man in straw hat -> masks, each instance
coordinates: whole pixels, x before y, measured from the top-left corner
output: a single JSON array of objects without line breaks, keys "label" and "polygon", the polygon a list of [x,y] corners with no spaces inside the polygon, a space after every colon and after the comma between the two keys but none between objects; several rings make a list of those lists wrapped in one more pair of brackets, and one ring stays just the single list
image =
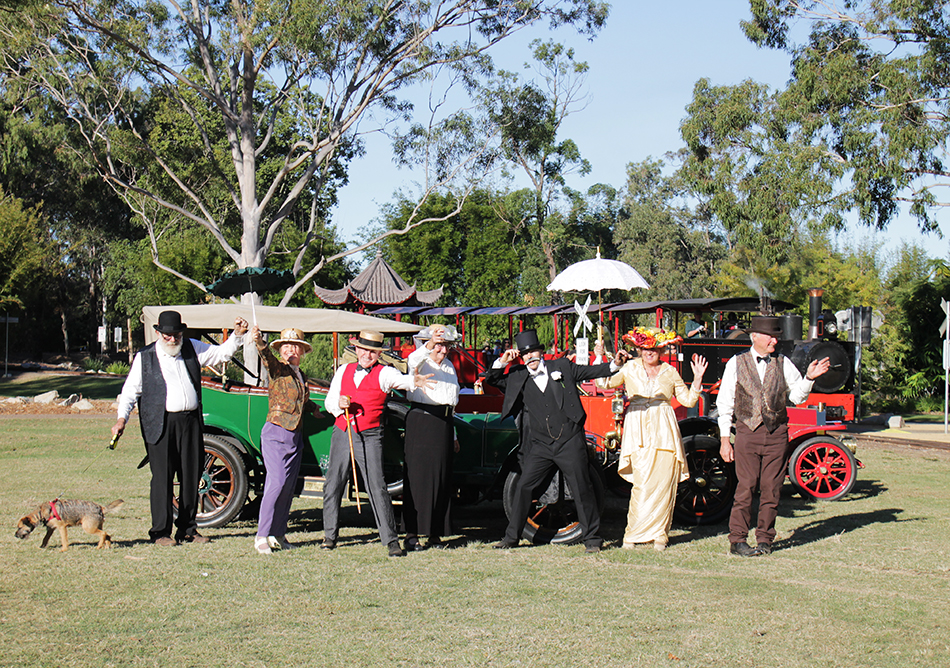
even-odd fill
[{"label": "man in straw hat", "polygon": [[[186,325],[177,311],[162,311],[154,328],[158,335],[157,340],[137,353],[118,399],[118,419],[111,431],[115,437],[121,436],[134,406],[138,401],[140,424],[152,475],[150,493],[152,524],[149,534],[152,543],[170,547],[181,542],[206,543],[210,540],[197,532],[198,489],[202,471],[203,452],[200,377],[200,367],[227,361],[243,343],[248,324],[244,318],[236,317],[233,335],[221,345],[213,345],[183,337]],[[173,539],[173,478],[177,475],[180,485],[177,528]]]},{"label": "man in straw hat", "polygon": [[409,390],[413,387],[429,387],[431,375],[401,374],[396,369],[378,363],[383,347],[383,334],[373,331],[361,331],[358,337],[349,340],[355,347],[358,361],[341,366],[334,375],[325,402],[325,407],[336,419],[331,441],[329,461],[325,471],[323,510],[324,538],[321,547],[325,549],[335,549],[339,532],[339,514],[343,491],[351,461],[350,439],[352,438],[352,455],[365,483],[381,541],[387,548],[390,557],[405,556],[399,544],[392,505],[383,475],[382,442],[383,431],[382,419],[388,392],[396,389]]},{"label": "man in straw hat", "polygon": [[[582,530],[581,540],[589,553],[599,552],[603,541],[599,535],[600,515],[588,471],[588,458],[584,427],[586,414],[581,403],[577,385],[581,381],[608,376],[616,372],[626,360],[626,352],[620,349],[614,362],[595,365],[577,365],[565,358],[546,361],[542,358],[543,347],[539,341],[535,330],[525,330],[515,337],[515,349],[506,350],[486,374],[486,382],[505,391],[501,418],[521,413],[521,473],[509,522],[504,538],[493,546],[498,549],[514,548],[518,544],[527,518],[533,490],[541,483],[554,465],[560,470],[573,494]],[[520,354],[523,362],[504,374],[504,368]],[[603,353],[598,344],[597,354]]]},{"label": "man in straw hat", "polygon": [[[782,355],[773,355],[781,332],[779,318],[774,316],[754,316],[747,331],[752,341],[752,349],[732,357],[726,365],[721,382],[717,404],[719,412],[718,422],[721,438],[721,455],[726,462],[734,461],[738,484],[729,521],[730,554],[746,557],[771,554],[780,492],[785,475],[785,457],[788,446],[788,404],[797,405],[806,399],[812,388],[814,380],[828,370],[830,363],[828,357],[810,362],[804,378],[790,360]],[[757,547],[753,549],[747,542],[751,523],[752,495],[757,486],[760,490],[756,535]],[[734,416],[736,430],[735,445],[729,441]]]}]

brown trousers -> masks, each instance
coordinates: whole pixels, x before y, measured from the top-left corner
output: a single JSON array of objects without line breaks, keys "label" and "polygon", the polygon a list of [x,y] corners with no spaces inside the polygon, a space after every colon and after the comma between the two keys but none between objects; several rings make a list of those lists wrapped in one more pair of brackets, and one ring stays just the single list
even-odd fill
[{"label": "brown trousers", "polygon": [[752,431],[743,422],[737,422],[734,451],[736,472],[738,483],[729,522],[729,542],[734,543],[747,541],[751,523],[753,491],[758,487],[760,495],[756,528],[756,543],[772,543],[775,537],[775,526],[781,487],[784,481],[786,454],[788,447],[788,426],[783,424],[770,435],[764,425]]}]

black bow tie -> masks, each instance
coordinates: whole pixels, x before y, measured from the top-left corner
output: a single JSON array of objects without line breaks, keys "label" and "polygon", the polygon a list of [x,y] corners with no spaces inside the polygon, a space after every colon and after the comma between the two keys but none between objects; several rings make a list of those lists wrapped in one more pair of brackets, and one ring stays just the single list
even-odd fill
[{"label": "black bow tie", "polygon": [[763,362],[767,364],[770,363],[771,359],[770,357],[756,357],[756,361],[759,362],[759,361]]}]

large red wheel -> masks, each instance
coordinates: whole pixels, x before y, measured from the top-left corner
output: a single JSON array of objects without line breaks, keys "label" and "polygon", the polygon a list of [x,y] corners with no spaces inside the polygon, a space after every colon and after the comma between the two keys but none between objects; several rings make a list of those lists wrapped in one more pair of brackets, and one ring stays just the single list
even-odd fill
[{"label": "large red wheel", "polygon": [[844,496],[853,488],[856,478],[858,466],[857,461],[850,449],[837,439],[826,436],[818,436],[804,441],[794,451],[788,464],[788,474],[793,484],[804,493],[817,499],[836,500]]}]

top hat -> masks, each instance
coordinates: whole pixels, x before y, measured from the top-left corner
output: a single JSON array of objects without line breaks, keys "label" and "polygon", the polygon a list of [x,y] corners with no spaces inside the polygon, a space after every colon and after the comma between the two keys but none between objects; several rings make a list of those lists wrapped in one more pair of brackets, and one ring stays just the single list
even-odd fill
[{"label": "top hat", "polygon": [[288,328],[281,331],[280,338],[270,343],[270,347],[277,353],[282,345],[286,343],[299,344],[304,350],[304,354],[311,351],[311,346],[304,338],[304,334],[301,329],[293,328]]},{"label": "top hat", "polygon": [[369,350],[381,351],[384,350],[383,341],[383,335],[378,332],[368,330],[364,330],[359,333],[358,337],[351,338],[349,342],[357,347]]},{"label": "top hat", "polygon": [[515,336],[514,340],[515,346],[522,355],[533,350],[543,350],[543,347],[539,341],[536,330],[532,329],[528,329],[521,332]]},{"label": "top hat", "polygon": [[779,317],[775,316],[753,316],[751,319],[751,325],[744,330],[748,333],[758,333],[774,337],[778,339],[781,338],[782,334]]},{"label": "top hat", "polygon": [[159,313],[158,322],[153,327],[158,332],[166,334],[176,334],[184,332],[188,326],[181,321],[181,315],[176,311],[169,310]]}]

